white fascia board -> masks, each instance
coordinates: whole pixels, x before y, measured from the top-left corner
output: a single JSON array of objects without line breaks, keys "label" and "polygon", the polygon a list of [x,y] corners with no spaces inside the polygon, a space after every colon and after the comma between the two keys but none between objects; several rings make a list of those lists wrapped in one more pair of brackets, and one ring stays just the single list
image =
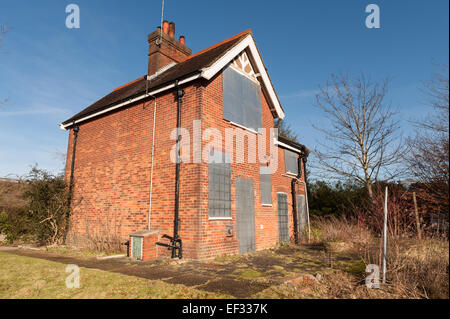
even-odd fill
[{"label": "white fascia board", "polygon": [[275,138],[274,139],[274,144],[277,145],[282,146],[280,147],[286,148],[300,154],[302,154],[302,151],[299,149],[293,147],[289,145],[279,141]]},{"label": "white fascia board", "polygon": [[277,114],[279,118],[283,119],[285,115],[282,109],[275,92],[263,63],[262,59],[256,47],[256,45],[251,35],[249,35],[245,38],[230,50],[222,57],[211,66],[202,70],[202,77],[208,80],[210,79],[220,71],[239,54],[248,47],[256,63],[257,68],[259,72],[263,82],[268,92],[271,101],[275,108]]},{"label": "white fascia board", "polygon": [[[169,85],[142,95],[124,102],[117,104],[108,108],[84,117],[67,124],[60,124],[60,128],[66,130],[74,124],[77,124],[85,121],[91,118],[96,117],[105,113],[112,111],[121,107],[135,102],[145,98],[150,97],[167,90],[175,87],[175,83]],[[201,74],[196,75],[192,76],[183,80],[179,81],[179,85],[187,83],[201,77]]]}]

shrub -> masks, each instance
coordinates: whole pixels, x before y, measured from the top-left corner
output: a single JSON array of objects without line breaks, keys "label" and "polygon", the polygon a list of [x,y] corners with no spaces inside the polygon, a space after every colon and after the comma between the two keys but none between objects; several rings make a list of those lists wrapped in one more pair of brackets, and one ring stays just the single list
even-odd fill
[{"label": "shrub", "polygon": [[68,212],[67,201],[68,196],[67,189],[63,176],[59,175],[56,176],[44,170],[33,167],[30,172],[20,183],[22,186],[16,195],[22,199],[21,205],[15,205],[10,201],[1,201],[0,206],[1,211],[0,218],[0,232],[6,235],[7,240],[10,242],[17,240],[30,241],[35,241],[40,244],[52,244],[58,242],[62,235],[64,230],[66,213]]},{"label": "shrub", "polygon": [[29,201],[28,210],[30,215],[31,225],[31,231],[34,235],[36,240],[41,244],[55,243],[60,239],[63,234],[65,223],[65,216],[68,211],[67,202],[68,195],[65,181],[62,175],[56,176],[44,170],[33,167],[26,179],[28,186],[23,196]]},{"label": "shrub", "polygon": [[311,216],[316,216],[325,217],[336,216],[336,217],[345,215],[349,216],[353,216],[353,206],[362,206],[366,204],[368,198],[366,190],[362,187],[356,184],[339,182],[334,184],[321,181],[316,181],[308,184],[308,197],[310,213]]},{"label": "shrub", "polygon": [[6,240],[10,243],[20,238],[22,238],[30,234],[30,219],[26,209],[23,207],[8,207],[0,213],[0,233],[6,235]]}]

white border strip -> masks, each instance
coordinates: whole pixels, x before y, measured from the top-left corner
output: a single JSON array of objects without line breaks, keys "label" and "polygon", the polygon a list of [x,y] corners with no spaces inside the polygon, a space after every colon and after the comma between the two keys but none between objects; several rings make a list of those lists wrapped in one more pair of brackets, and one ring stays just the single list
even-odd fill
[{"label": "white border strip", "polygon": [[[76,124],[85,121],[89,119],[111,111],[121,107],[151,96],[153,96],[159,93],[169,89],[175,87],[175,84],[171,84],[159,89],[137,97],[113,106],[90,115],[86,116],[75,121],[64,125],[61,122],[60,128],[66,131],[69,126],[70,128],[74,123]],[[192,76],[183,80],[179,81],[179,85],[181,85],[201,77],[201,73],[196,75]]]},{"label": "white border strip", "polygon": [[210,217],[207,219],[212,220],[232,220],[232,217]]}]

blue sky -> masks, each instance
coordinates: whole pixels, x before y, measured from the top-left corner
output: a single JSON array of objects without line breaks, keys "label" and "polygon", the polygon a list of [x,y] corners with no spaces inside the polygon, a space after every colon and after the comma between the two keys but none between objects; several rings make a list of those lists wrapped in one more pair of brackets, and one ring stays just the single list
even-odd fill
[{"label": "blue sky", "polygon": [[[448,0],[423,1],[336,0],[302,1],[184,1],[166,0],[165,19],[176,22],[176,36],[185,35],[187,45],[195,52],[247,29],[251,28],[287,116],[287,122],[297,131],[302,143],[314,148],[321,136],[310,125],[326,125],[323,114],[314,107],[314,95],[319,84],[323,84],[332,72],[367,73],[374,79],[393,77],[388,100],[399,110],[404,135],[412,133],[409,120],[426,114],[425,98],[420,91],[421,82],[429,79],[435,68],[433,63],[447,63],[449,39],[448,28]],[[147,67],[147,34],[152,32],[160,22],[161,1],[78,1],[44,0],[40,1],[0,0],[0,23],[7,22],[11,30],[4,39],[0,56],[0,99],[9,98],[9,105],[0,107],[0,176],[25,174],[35,162],[41,167],[56,172],[61,171],[64,162],[60,155],[66,152],[68,134],[58,128],[58,124],[119,86],[145,74]],[[366,29],[364,22],[366,17],[365,6],[371,3],[379,5],[381,13],[381,29]],[[67,29],[65,7],[71,3],[78,4],[81,12],[81,29]]]}]

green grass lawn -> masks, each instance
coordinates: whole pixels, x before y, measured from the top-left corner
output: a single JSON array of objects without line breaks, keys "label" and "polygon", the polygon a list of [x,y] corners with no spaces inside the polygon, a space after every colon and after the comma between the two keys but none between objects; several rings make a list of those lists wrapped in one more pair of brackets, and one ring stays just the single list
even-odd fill
[{"label": "green grass lawn", "polygon": [[65,272],[67,265],[60,263],[40,259],[21,256],[0,252],[0,298],[36,298],[40,299],[51,298],[67,299],[72,298],[100,298],[104,299],[111,298],[132,298],[159,299],[174,298],[178,299],[197,298],[203,299],[210,298],[230,298],[230,296],[206,292],[180,285],[170,284],[157,280],[151,280],[94,269],[80,268],[80,288],[67,288],[65,283],[69,273]]}]

